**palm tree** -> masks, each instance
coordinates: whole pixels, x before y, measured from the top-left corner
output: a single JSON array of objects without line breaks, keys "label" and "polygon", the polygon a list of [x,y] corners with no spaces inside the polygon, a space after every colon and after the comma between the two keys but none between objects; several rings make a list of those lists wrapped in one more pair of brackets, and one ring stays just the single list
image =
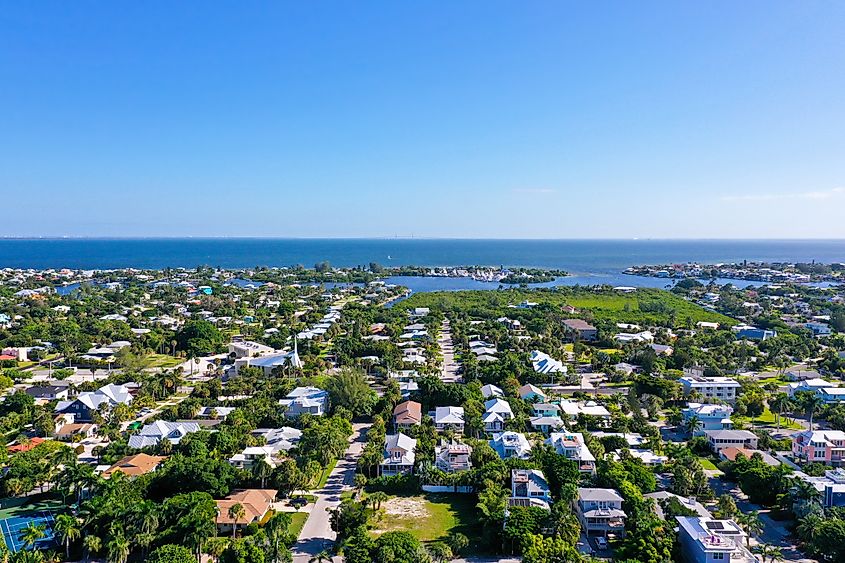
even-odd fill
[{"label": "palm tree", "polygon": [[373,506],[375,510],[380,510],[382,502],[388,500],[389,496],[386,492],[381,491],[377,491],[370,495],[368,500]]},{"label": "palm tree", "polygon": [[245,517],[245,510],[242,504],[236,503],[229,507],[228,512],[228,516],[233,520],[233,524],[232,537],[234,539],[236,535],[237,525],[240,520]]},{"label": "palm tree", "polygon": [[761,544],[754,550],[760,554],[763,563],[765,563],[767,557],[771,558],[771,563],[775,563],[775,561],[783,561],[784,559],[782,551],[780,547],[775,546],[768,544]]},{"label": "palm tree", "polygon": [[778,393],[775,397],[769,400],[769,408],[776,412],[776,421],[777,429],[779,430],[781,421],[782,413],[789,410],[789,408],[791,401],[786,393]]},{"label": "palm tree", "polygon": [[354,485],[357,492],[356,494],[360,495],[361,492],[366,485],[367,484],[367,480],[366,476],[360,473],[356,473],[354,479]]},{"label": "palm tree", "polygon": [[700,418],[696,415],[691,415],[684,423],[684,430],[692,436],[697,430],[700,424]]},{"label": "palm tree", "polygon": [[816,395],[812,395],[806,399],[806,407],[808,411],[809,415],[809,430],[813,432],[813,423],[815,411],[824,404],[823,400],[820,396]]},{"label": "palm tree", "polygon": [[70,560],[70,544],[81,536],[81,530],[79,525],[79,521],[73,516],[66,514],[62,514],[56,517],[54,528],[55,531],[65,546],[66,554],[66,558]]},{"label": "palm tree", "polygon": [[265,487],[266,481],[272,474],[273,469],[266,459],[262,458],[263,459],[258,460],[253,468],[253,473],[254,477],[260,481],[261,487],[263,490]]},{"label": "palm tree", "polygon": [[46,533],[46,526],[42,524],[40,525],[35,525],[32,521],[22,530],[21,539],[26,547],[31,548],[41,539],[45,537]]},{"label": "palm tree", "polygon": [[83,546],[85,550],[85,560],[90,562],[91,555],[99,552],[102,548],[102,540],[98,536],[90,535],[86,535],[83,541]]},{"label": "palm tree", "polygon": [[108,559],[109,563],[126,563],[130,553],[130,544],[122,534],[117,534],[108,542]]},{"label": "palm tree", "polygon": [[750,548],[750,540],[751,536],[756,536],[763,532],[763,526],[759,515],[759,511],[754,511],[739,515],[738,522],[747,534],[746,539],[747,544]]},{"label": "palm tree", "polygon": [[327,550],[323,550],[317,554],[313,557],[309,559],[309,563],[330,563],[332,560],[332,556]]}]

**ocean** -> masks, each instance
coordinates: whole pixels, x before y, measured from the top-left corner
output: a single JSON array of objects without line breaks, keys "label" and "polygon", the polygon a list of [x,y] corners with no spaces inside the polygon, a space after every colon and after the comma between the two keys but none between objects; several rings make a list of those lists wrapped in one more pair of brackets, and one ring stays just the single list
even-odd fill
[{"label": "ocean", "polygon": [[562,268],[573,274],[615,274],[632,265],[695,261],[705,263],[752,261],[790,261],[845,262],[845,240],[488,240],[446,239],[272,239],[250,238],[152,238],[148,239],[0,239],[0,267],[45,269],[50,268],[103,269],[127,267],[146,268],[211,266],[229,268],[302,265],[309,267],[325,259],[335,266],[356,266],[377,262],[385,266],[408,265],[437,266],[475,265]]}]

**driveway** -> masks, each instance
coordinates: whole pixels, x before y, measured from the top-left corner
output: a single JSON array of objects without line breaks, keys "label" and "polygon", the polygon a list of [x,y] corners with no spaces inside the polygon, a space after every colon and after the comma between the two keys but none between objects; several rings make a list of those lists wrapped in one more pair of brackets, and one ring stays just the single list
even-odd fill
[{"label": "driveway", "polygon": [[[307,563],[315,555],[324,550],[331,550],[336,538],[335,532],[331,530],[330,521],[330,511],[340,504],[341,493],[353,488],[357,461],[366,442],[366,432],[370,424],[355,424],[351,442],[343,458],[339,460],[335,468],[330,475],[324,488],[316,492],[317,499],[292,551],[294,563]],[[336,556],[335,561],[340,562],[341,558]]]}]

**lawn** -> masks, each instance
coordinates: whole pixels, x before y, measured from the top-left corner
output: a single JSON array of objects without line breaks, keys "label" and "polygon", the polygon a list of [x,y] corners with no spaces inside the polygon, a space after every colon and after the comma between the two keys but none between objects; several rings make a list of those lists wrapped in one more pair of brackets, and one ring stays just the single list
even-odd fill
[{"label": "lawn", "polygon": [[328,467],[324,469],[322,474],[318,486],[314,489],[318,490],[321,489],[325,486],[330,475],[335,468],[338,460],[332,460]]},{"label": "lawn", "polygon": [[[771,427],[776,427],[776,414],[766,408],[761,416],[753,418],[734,417],[755,425]],[[780,428],[800,430],[803,428],[800,424],[789,420],[785,417],[781,415],[780,424]]]},{"label": "lawn", "polygon": [[175,358],[175,357],[163,354],[150,354],[145,359],[149,368],[173,368],[185,362],[185,359]]},{"label": "lawn", "polygon": [[305,512],[295,512],[291,514],[291,523],[289,529],[290,534],[295,538],[298,538],[307,519],[308,519],[309,513]]},{"label": "lawn", "polygon": [[375,523],[373,533],[378,535],[385,532],[397,530],[408,531],[423,542],[429,542],[445,538],[450,532],[460,532],[470,538],[478,537],[478,516],[475,504],[475,495],[455,494],[426,494],[414,496],[393,496],[382,505],[382,513]]},{"label": "lawn", "polygon": [[718,470],[718,468],[710,459],[702,457],[698,458],[704,470]]}]

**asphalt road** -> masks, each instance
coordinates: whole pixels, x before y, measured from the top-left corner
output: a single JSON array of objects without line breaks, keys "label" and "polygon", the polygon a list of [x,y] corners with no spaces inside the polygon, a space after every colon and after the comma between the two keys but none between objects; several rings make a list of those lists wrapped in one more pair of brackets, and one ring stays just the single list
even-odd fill
[{"label": "asphalt road", "polygon": [[443,363],[440,377],[442,381],[449,383],[453,383],[460,380],[458,373],[458,364],[455,360],[454,353],[454,344],[452,339],[450,327],[448,321],[444,319],[438,339],[438,343],[440,347],[443,359]]},{"label": "asphalt road", "polygon": [[[315,493],[317,500],[314,505],[293,549],[293,563],[307,563],[315,555],[324,550],[331,550],[337,535],[331,530],[330,521],[330,510],[336,508],[340,503],[342,493],[353,488],[357,461],[366,442],[366,434],[369,424],[355,424],[351,442],[343,458],[339,460],[335,468],[330,475],[324,488]],[[336,556],[335,561],[340,562],[341,558]]]}]

